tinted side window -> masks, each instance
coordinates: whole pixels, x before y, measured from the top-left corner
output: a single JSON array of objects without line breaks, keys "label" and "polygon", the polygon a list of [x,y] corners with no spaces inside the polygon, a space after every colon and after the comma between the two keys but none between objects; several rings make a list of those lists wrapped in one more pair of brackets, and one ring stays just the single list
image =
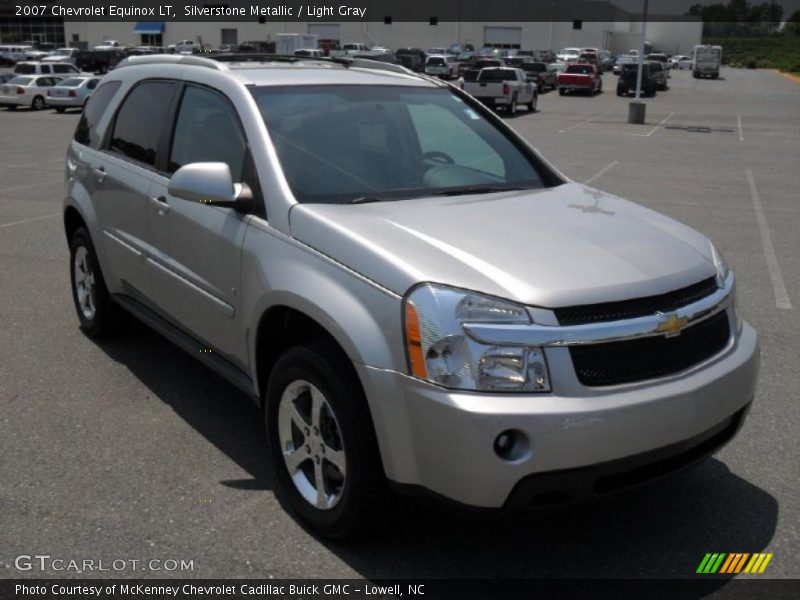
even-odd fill
[{"label": "tinted side window", "polygon": [[155,165],[158,144],[163,130],[167,125],[167,116],[176,85],[169,82],[145,82],[135,87],[128,95],[117,113],[109,148],[113,151],[147,165]]},{"label": "tinted side window", "polygon": [[75,132],[74,139],[76,142],[96,148],[98,147],[99,143],[96,132],[97,125],[113,97],[121,85],[119,81],[111,81],[102,85],[91,95],[87,105],[83,112],[80,120]]},{"label": "tinted side window", "polygon": [[243,165],[246,152],[246,142],[234,108],[224,96],[206,89],[189,86],[184,93],[178,113],[174,132],[168,171],[172,172],[187,164],[197,162],[223,162],[229,165],[234,182],[241,181]]}]

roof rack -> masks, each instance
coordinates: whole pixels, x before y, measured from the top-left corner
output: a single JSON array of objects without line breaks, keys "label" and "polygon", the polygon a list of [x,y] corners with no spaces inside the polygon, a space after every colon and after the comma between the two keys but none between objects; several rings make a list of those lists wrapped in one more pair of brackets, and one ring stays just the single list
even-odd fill
[{"label": "roof rack", "polygon": [[342,66],[389,71],[406,74],[416,74],[402,66],[364,57],[316,57],[262,53],[221,53],[206,55],[210,59],[221,62],[284,62],[288,63],[301,62],[311,62],[333,64],[337,64]]},{"label": "roof rack", "polygon": [[351,67],[386,71],[404,74],[419,75],[403,66],[365,57],[313,57],[260,53],[221,53],[219,54],[208,54],[204,56],[169,54],[131,56],[124,59],[116,65],[116,69],[133,66],[160,64],[176,64],[200,66],[217,70],[225,70],[229,68],[223,63],[255,63],[278,62],[288,63],[307,62],[327,64],[336,64],[347,68]]},{"label": "roof rack", "polygon": [[176,64],[200,66],[217,70],[226,70],[226,67],[218,61],[203,57],[191,55],[167,54],[158,54],[156,55],[151,55],[129,56],[118,63],[115,68],[116,69],[133,66],[160,64]]}]

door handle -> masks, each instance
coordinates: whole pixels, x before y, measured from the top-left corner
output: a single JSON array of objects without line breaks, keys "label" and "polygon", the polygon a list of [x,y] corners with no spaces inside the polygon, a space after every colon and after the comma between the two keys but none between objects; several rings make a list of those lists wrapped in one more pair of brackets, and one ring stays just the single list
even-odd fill
[{"label": "door handle", "polygon": [[167,202],[166,196],[162,195],[156,197],[151,197],[151,202],[156,208],[160,216],[169,212],[170,208]]},{"label": "door handle", "polygon": [[95,176],[96,180],[99,184],[103,182],[107,175],[106,170],[102,167],[97,167],[99,168],[94,168],[92,171]]}]

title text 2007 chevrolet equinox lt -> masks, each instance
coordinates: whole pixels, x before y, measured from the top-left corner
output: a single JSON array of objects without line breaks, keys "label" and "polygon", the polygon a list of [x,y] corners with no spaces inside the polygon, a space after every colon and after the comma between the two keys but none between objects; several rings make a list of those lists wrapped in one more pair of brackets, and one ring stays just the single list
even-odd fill
[{"label": "title text 2007 chevrolet equinox lt", "polygon": [[92,338],[114,331],[130,312],[252,395],[263,406],[274,471],[287,504],[301,521],[324,536],[343,537],[359,534],[383,515],[386,490],[420,491],[475,507],[510,508],[550,504],[617,491],[693,464],[731,439],[742,423],[754,394],[758,361],[757,333],[736,315],[734,276],[707,237],[645,208],[568,180],[500,120],[468,95],[444,83],[369,61],[263,59],[253,62],[218,62],[205,57],[133,57],[102,80],[83,114],[68,151],[64,222],[71,253],[71,278],[80,327]]}]

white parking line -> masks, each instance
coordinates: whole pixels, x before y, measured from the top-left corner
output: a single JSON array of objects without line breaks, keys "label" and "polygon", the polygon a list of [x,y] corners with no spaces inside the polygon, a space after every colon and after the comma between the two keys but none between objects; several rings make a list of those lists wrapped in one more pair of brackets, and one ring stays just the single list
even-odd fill
[{"label": "white parking line", "polygon": [[738,126],[739,138],[740,142],[743,142],[744,140],[742,124],[741,115],[737,114],[737,122]]},{"label": "white parking line", "polygon": [[603,113],[595,115],[594,116],[574,124],[562,130],[557,131],[560,133],[564,133],[569,131],[581,125],[591,122],[600,117],[607,115],[613,111],[610,110]]},{"label": "white parking line", "polygon": [[614,161],[607,165],[599,171],[594,175],[585,180],[583,183],[587,185],[591,183],[602,176],[618,164],[618,161]]},{"label": "white parking line", "polygon": [[661,121],[649,132],[645,134],[644,135],[643,133],[644,137],[649,137],[653,134],[662,126],[667,123],[667,121],[673,117],[675,113],[671,113]]},{"label": "white parking line", "polygon": [[788,295],[774,248],[768,226],[755,182],[752,170],[749,167],[746,172],[750,188],[752,200],[760,233],[766,261],[772,284],[777,308],[782,309],[792,309],[792,305]]},{"label": "white parking line", "polygon": [[20,190],[29,188],[47,185],[52,185],[58,183],[62,183],[64,182],[63,178],[58,180],[54,180],[22,185],[10,187],[0,188],[0,192],[4,193],[12,191]]},{"label": "white parking line", "polygon": [[44,216],[21,220],[18,221],[0,224],[0,228],[4,228],[33,222],[53,218],[59,216],[59,212],[54,214]]}]

